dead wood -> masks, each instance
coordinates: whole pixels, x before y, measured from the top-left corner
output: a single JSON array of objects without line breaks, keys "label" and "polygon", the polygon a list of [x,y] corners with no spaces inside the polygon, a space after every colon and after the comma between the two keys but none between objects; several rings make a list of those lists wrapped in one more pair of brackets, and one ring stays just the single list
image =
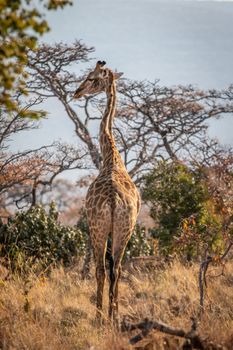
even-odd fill
[{"label": "dead wood", "polygon": [[221,349],[223,348],[219,345],[214,345],[213,342],[209,342],[199,336],[197,332],[197,324],[196,319],[192,318],[191,321],[192,321],[191,328],[188,332],[182,329],[172,327],[161,322],[149,320],[150,319],[145,319],[144,321],[134,324],[127,322],[124,320],[121,326],[121,332],[130,332],[136,330],[140,330],[142,331],[135,336],[131,337],[129,341],[132,346],[136,344],[147,336],[152,330],[156,330],[169,335],[177,337],[184,338],[185,340],[184,345],[183,343],[182,349],[197,349],[201,350],[210,349],[214,350]]},{"label": "dead wood", "polygon": [[[207,283],[206,274],[210,264],[211,263],[218,261],[220,264],[224,260],[230,251],[233,245],[233,242],[231,241],[228,246],[224,253],[218,258],[217,260],[215,256],[207,256],[205,260],[201,262],[200,268],[199,271],[199,281],[200,301],[200,306],[201,308],[200,313],[202,313],[204,309],[204,288],[207,288]],[[222,274],[218,275],[221,276]]]},{"label": "dead wood", "polygon": [[177,329],[167,325],[161,322],[155,321],[151,321],[147,319],[144,320],[144,321],[134,324],[123,322],[122,327],[122,331],[125,332],[130,332],[137,329],[141,330],[141,332],[135,336],[131,338],[130,339],[130,344],[134,345],[135,344],[140,341],[144,338],[153,330],[157,330],[163,333],[183,338],[188,339],[189,339],[194,349],[204,349],[204,341],[196,334],[197,326],[196,322],[193,318],[192,323],[191,330],[187,332],[186,332],[182,329]]}]

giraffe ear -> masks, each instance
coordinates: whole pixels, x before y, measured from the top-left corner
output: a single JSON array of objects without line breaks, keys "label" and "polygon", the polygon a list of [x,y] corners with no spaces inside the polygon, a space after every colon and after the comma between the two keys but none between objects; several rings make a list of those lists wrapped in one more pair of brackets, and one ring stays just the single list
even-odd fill
[{"label": "giraffe ear", "polygon": [[114,77],[116,80],[120,78],[124,73],[122,72],[114,72]]}]

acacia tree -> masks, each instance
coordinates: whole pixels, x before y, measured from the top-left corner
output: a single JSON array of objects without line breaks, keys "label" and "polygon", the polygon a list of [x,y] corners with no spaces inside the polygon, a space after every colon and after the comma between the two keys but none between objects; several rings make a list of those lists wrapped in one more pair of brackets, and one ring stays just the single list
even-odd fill
[{"label": "acacia tree", "polygon": [[28,63],[30,78],[28,82],[28,90],[32,93],[37,95],[44,99],[47,98],[57,98],[64,108],[65,112],[74,124],[76,134],[83,145],[85,145],[89,152],[95,168],[99,168],[100,162],[99,152],[96,145],[91,136],[90,130],[88,128],[88,119],[83,120],[77,114],[73,107],[72,101],[73,93],[75,86],[80,79],[77,75],[71,72],[71,66],[80,62],[87,62],[89,53],[93,52],[93,48],[89,48],[77,40],[71,46],[61,43],[52,46],[45,44],[39,47],[36,53],[32,51],[29,56],[29,63]]},{"label": "acacia tree", "polygon": [[[231,113],[233,109],[232,102],[233,86],[224,91],[204,91],[196,89],[191,86],[186,87],[182,86],[169,88],[159,86],[159,82],[139,82],[123,80],[119,84],[118,89],[120,94],[114,131],[118,146],[130,174],[139,185],[143,176],[147,171],[153,169],[159,159],[167,159],[180,160],[190,158],[195,152],[206,144],[207,123],[212,119],[220,117],[227,113]],[[79,76],[73,73],[73,64],[89,60],[88,55],[94,48],[88,48],[83,44],[77,41],[71,45],[57,44],[53,46],[41,45],[36,54],[32,51],[29,56],[29,69],[31,78],[28,84],[28,89],[35,94],[44,98],[56,98],[63,104],[65,114],[72,120],[80,145],[83,145],[90,155],[91,165],[94,169],[99,169],[101,165],[101,156],[97,139],[97,122],[102,117],[106,99],[98,96],[84,98],[82,102],[75,103],[72,99],[76,86],[80,80]]]},{"label": "acacia tree", "polygon": [[[6,111],[2,110],[0,114],[0,190],[2,214],[15,205],[19,208],[25,205],[36,205],[38,197],[37,194],[45,188],[51,187],[55,178],[64,171],[75,169],[86,169],[86,164],[83,160],[87,156],[84,150],[65,144],[58,142],[48,145],[43,145],[37,149],[33,149],[13,152],[10,148],[11,142],[15,135],[21,132],[28,132],[39,127],[39,122],[34,120],[22,118],[20,113],[13,112],[10,117]],[[37,99],[21,108],[30,108],[41,102],[41,99]]]},{"label": "acacia tree", "polygon": [[[157,163],[158,159],[175,161],[180,160],[192,160],[192,155],[197,154],[201,147],[204,153],[208,138],[207,135],[208,124],[211,119],[220,117],[227,113],[232,112],[233,106],[225,100],[225,92],[219,92],[218,99],[213,91],[203,91],[195,89],[191,86],[186,87],[180,86],[170,88],[158,86],[158,80],[153,83],[129,82],[122,84],[121,92],[122,96],[120,103],[119,117],[123,124],[122,130],[128,130],[124,133],[125,139],[124,143],[128,146],[128,156],[132,165],[131,173],[145,173],[145,171],[152,170]],[[130,151],[136,150],[133,160]],[[227,91],[233,91],[233,87],[229,87]]]}]

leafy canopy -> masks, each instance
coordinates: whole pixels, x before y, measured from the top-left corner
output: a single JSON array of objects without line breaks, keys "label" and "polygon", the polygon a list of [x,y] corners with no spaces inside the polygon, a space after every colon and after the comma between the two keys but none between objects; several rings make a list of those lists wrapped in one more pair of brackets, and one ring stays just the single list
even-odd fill
[{"label": "leafy canopy", "polygon": [[199,174],[189,169],[184,165],[176,162],[170,163],[164,162],[160,162],[156,168],[145,177],[144,183],[143,198],[145,201],[150,203],[150,214],[155,222],[155,236],[159,238],[161,246],[167,249],[171,244],[175,235],[176,235],[183,220],[193,215],[197,217],[201,215],[203,207],[203,203],[208,199],[208,192],[207,188],[200,179]]},{"label": "leafy canopy", "polygon": [[36,2],[31,0],[0,0],[0,87],[0,105],[8,111],[18,111],[23,116],[39,117],[41,113],[38,114],[29,110],[20,110],[19,106],[15,100],[14,96],[17,94],[27,95],[27,91],[25,88],[25,81],[27,77],[26,73],[24,69],[27,62],[27,56],[28,50],[35,50],[37,42],[40,36],[49,31],[49,26],[43,14],[43,8],[50,10],[55,10],[60,7],[61,8],[68,4],[72,4],[71,0],[41,0]]}]

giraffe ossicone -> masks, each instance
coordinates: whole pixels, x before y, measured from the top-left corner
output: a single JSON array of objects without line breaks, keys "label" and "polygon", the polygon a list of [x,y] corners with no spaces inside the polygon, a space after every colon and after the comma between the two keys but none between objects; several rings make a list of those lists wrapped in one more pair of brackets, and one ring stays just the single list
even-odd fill
[{"label": "giraffe ossicone", "polygon": [[109,258],[109,275],[110,279],[109,294],[109,317],[115,321],[118,314],[118,284],[121,272],[121,261],[128,241],[133,231],[140,207],[140,196],[138,191],[127,171],[119,152],[116,147],[115,141],[112,129],[116,105],[116,80],[123,74],[114,72],[110,69],[105,67],[106,61],[98,61],[93,71],[91,71],[75,92],[74,98],[80,98],[83,96],[106,92],[107,98],[106,108],[101,122],[99,136],[102,159],[102,166],[98,176],[90,186],[87,193],[86,202],[87,217],[96,266],[97,294],[97,316],[100,321],[102,317],[103,299],[103,291],[106,274],[105,261],[108,240],[110,237],[111,243],[111,252]]}]

